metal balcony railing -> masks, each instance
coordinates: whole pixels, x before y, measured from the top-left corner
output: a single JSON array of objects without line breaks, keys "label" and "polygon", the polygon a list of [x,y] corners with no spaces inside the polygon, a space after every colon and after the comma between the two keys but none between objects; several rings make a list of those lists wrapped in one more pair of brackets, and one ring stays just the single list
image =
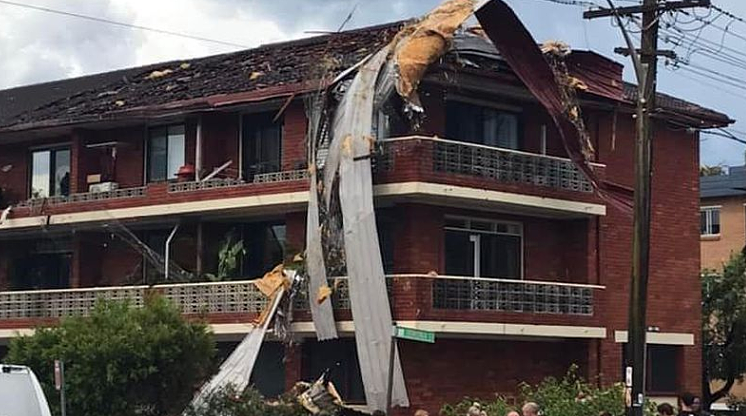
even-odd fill
[{"label": "metal balcony railing", "polygon": [[422,148],[418,155],[432,155],[432,171],[481,177],[501,182],[527,184],[564,190],[592,193],[594,188],[583,173],[568,159],[476,144],[437,138],[416,136],[381,140],[383,151],[380,166],[385,170],[391,170],[395,164],[391,162],[400,146],[416,145]]},{"label": "metal balcony railing", "polygon": [[[185,314],[257,314],[265,309],[269,301],[249,280],[237,281],[171,284],[149,286],[130,286],[75,289],[14,291],[0,292],[0,320],[58,318],[69,316],[87,316],[99,299],[129,301],[134,307],[141,307],[147,294],[152,291],[158,293],[175,304]],[[392,275],[387,281],[390,296],[397,297],[394,279],[411,279],[417,282],[426,282],[424,287],[430,287],[432,294],[431,304],[418,306],[436,309],[471,311],[495,311],[589,316],[594,314],[594,292],[603,286],[552,282],[496,279],[450,276],[421,275]],[[330,279],[330,285],[335,288],[332,299],[335,309],[350,309],[349,288],[347,278]],[[308,307],[308,297],[303,290],[295,300],[295,307],[305,311]]]}]

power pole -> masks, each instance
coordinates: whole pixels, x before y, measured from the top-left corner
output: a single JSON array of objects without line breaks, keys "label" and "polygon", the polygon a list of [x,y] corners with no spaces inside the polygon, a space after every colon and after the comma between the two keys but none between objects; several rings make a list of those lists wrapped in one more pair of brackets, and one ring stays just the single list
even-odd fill
[{"label": "power pole", "polygon": [[[623,32],[628,49],[623,53],[632,56],[638,83],[636,118],[635,165],[635,183],[632,260],[628,331],[627,361],[625,365],[626,381],[631,396],[628,405],[628,416],[643,416],[645,398],[646,340],[647,326],[646,321],[647,291],[649,272],[651,205],[652,141],[654,132],[652,116],[656,111],[656,97],[657,63],[658,55],[670,56],[672,51],[658,51],[659,16],[663,13],[680,9],[710,6],[710,0],[692,0],[678,1],[646,0],[640,5],[621,8],[616,8],[611,0],[607,0],[609,5],[609,9],[593,10],[584,13],[584,18],[589,19],[603,17],[614,16]],[[642,30],[641,49],[636,49],[622,23],[621,17],[642,14]]]}]

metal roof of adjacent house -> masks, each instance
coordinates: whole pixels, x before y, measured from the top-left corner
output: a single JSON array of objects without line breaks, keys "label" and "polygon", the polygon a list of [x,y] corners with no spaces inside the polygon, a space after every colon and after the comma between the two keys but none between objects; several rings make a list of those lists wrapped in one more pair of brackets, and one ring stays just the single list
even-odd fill
[{"label": "metal roof of adjacent house", "polygon": [[[301,92],[309,88],[321,66],[332,72],[338,72],[352,65],[392,39],[405,22],[386,24],[298,40],[265,45],[247,50],[195,59],[180,60],[71,79],[16,88],[0,91],[0,131],[22,131],[30,129],[90,122],[152,114],[156,110],[161,112],[215,107],[216,103],[231,104],[254,96],[258,99]],[[688,115],[727,124],[730,120],[726,115],[665,95],[660,95],[660,105]],[[485,39],[478,39],[477,43],[468,42],[462,46],[468,49],[485,51]],[[634,92],[626,86],[621,101],[632,103]],[[493,45],[489,53],[497,52]]]},{"label": "metal roof of adjacent house", "polygon": [[730,197],[731,196],[742,196],[746,195],[746,166],[735,166],[728,169],[728,173],[723,175],[706,176],[700,177],[700,198]]}]

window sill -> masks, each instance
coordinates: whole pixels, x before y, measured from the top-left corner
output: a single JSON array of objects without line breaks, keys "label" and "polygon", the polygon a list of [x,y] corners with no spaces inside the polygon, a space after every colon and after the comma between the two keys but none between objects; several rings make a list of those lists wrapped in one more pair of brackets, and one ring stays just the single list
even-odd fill
[{"label": "window sill", "polygon": [[701,241],[717,241],[721,239],[721,235],[719,234],[714,234],[710,235],[701,235],[700,238]]}]

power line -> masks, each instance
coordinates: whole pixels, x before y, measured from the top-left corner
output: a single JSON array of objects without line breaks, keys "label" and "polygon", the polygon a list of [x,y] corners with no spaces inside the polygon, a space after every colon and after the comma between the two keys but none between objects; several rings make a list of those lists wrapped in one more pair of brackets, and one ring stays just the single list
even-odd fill
[{"label": "power line", "polygon": [[723,137],[734,141],[742,144],[746,144],[746,140],[738,137],[729,131],[723,128],[714,131],[708,130],[700,130],[700,133],[714,136]]},{"label": "power line", "polygon": [[244,49],[249,48],[249,46],[189,34],[149,27],[121,22],[93,16],[39,6],[24,4],[6,0],[0,0],[0,4],[2,4],[29,9],[55,14],[78,18],[101,23],[109,24],[132,29],[136,29],[195,40],[212,43]]}]

